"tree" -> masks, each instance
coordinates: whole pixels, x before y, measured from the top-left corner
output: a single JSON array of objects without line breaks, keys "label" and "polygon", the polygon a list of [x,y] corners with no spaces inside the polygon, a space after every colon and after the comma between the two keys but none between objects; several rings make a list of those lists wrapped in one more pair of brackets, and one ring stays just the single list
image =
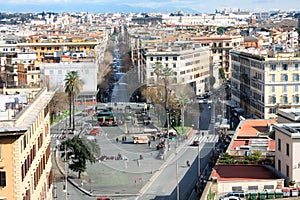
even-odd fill
[{"label": "tree", "polygon": [[221,68],[220,67],[219,72],[221,79],[226,80],[225,73],[223,68]]},{"label": "tree", "polygon": [[[87,144],[86,146],[85,143],[89,141],[87,140],[82,140],[79,136],[75,136],[71,139],[67,139],[60,144],[65,148],[66,155],[63,152],[62,157],[66,156],[67,159],[67,160],[71,160],[71,164],[70,162],[69,167],[72,171],[78,172],[78,178],[80,178],[82,171],[83,173],[86,169],[86,162],[90,160],[90,163],[95,163],[96,159],[93,153],[92,149],[90,149]],[[94,149],[96,145],[94,142],[93,144],[89,146],[93,146]]]},{"label": "tree", "polygon": [[71,116],[72,118],[72,105],[73,107],[73,125],[72,129],[74,132],[75,128],[75,98],[79,93],[83,86],[83,82],[80,79],[79,73],[76,71],[70,71],[66,76],[64,82],[65,80],[65,93],[67,93],[69,98],[69,112],[70,110],[69,118],[70,116],[69,123],[69,127],[71,128],[72,121]]},{"label": "tree", "polygon": [[169,121],[167,111],[168,113],[168,96],[169,92],[168,87],[170,77],[173,75],[173,70],[170,68],[166,66],[163,66],[161,62],[156,62],[154,68],[154,72],[157,76],[157,85],[159,85],[160,79],[162,80],[164,88],[164,107],[166,114],[166,123],[168,127],[169,125]]},{"label": "tree", "polygon": [[181,111],[181,123],[182,133],[184,133],[184,112],[186,107],[189,102],[189,100],[187,96],[182,94],[181,94],[179,98],[178,97],[178,101]]},{"label": "tree", "polygon": [[57,115],[57,113],[63,110],[65,110],[66,106],[67,102],[68,104],[68,99],[65,93],[60,91],[56,91],[54,95],[49,104],[50,105],[51,117],[51,121],[53,118],[53,116]]},{"label": "tree", "polygon": [[156,74],[157,78],[157,84],[160,80],[160,75],[161,75],[163,70],[163,66],[161,62],[156,62],[154,66],[154,73]]}]

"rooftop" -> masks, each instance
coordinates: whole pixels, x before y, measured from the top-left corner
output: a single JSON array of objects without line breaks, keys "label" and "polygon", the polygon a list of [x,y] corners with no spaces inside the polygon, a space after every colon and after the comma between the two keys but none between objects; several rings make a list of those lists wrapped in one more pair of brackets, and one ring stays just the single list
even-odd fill
[{"label": "rooftop", "polygon": [[239,138],[248,138],[259,137],[260,134],[263,134],[269,132],[270,126],[271,124],[275,124],[277,123],[276,120],[267,119],[269,120],[263,119],[247,119],[240,122],[238,129],[237,127],[237,132],[236,137]]},{"label": "rooftop", "polygon": [[240,164],[242,165],[236,164],[220,164],[216,165],[214,170],[212,174],[213,177],[217,177],[218,181],[225,181],[246,180],[253,180],[272,179],[279,179],[280,177],[266,168],[265,166],[261,165],[246,165]]}]

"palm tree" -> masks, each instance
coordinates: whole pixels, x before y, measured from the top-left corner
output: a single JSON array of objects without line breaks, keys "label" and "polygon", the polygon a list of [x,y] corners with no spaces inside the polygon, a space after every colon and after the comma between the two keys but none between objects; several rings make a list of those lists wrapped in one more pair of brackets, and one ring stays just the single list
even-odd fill
[{"label": "palm tree", "polygon": [[168,111],[168,92],[169,94],[168,87],[170,77],[173,75],[173,70],[170,68],[166,66],[163,66],[161,62],[156,62],[154,68],[154,72],[157,76],[157,83],[161,82],[160,81],[160,79],[162,79],[164,87],[165,92],[164,96],[164,108],[166,112],[166,125],[169,126]]},{"label": "palm tree", "polygon": [[184,115],[185,109],[188,103],[189,103],[189,98],[185,95],[183,94],[182,93],[178,99],[178,101],[181,111],[181,123],[182,133],[184,133]]},{"label": "palm tree", "polygon": [[165,91],[165,109],[169,108],[168,107],[168,86],[170,77],[173,75],[173,70],[170,68],[166,66],[162,69],[162,73],[161,74],[164,85]]},{"label": "palm tree", "polygon": [[79,93],[83,86],[83,82],[80,79],[79,73],[76,71],[70,71],[66,76],[64,80],[65,82],[65,93],[69,94],[68,95],[69,101],[69,118],[70,116],[69,123],[69,127],[71,128],[72,121],[71,116],[72,118],[72,105],[73,107],[73,125],[72,129],[74,132],[75,128],[75,105],[74,107],[75,101],[75,97],[78,96]]}]

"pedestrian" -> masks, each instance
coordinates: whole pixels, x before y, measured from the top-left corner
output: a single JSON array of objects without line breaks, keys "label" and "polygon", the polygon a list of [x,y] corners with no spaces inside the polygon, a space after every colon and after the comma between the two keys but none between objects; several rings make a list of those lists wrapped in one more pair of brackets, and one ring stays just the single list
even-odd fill
[{"label": "pedestrian", "polygon": [[124,141],[128,140],[127,139],[125,135],[124,137]]},{"label": "pedestrian", "polygon": [[190,163],[188,159],[186,162],[187,167],[190,167]]},{"label": "pedestrian", "polygon": [[83,183],[82,180],[80,185],[82,186],[80,187],[83,187]]},{"label": "pedestrian", "polygon": [[119,142],[119,138],[117,136],[116,140],[117,144]]}]

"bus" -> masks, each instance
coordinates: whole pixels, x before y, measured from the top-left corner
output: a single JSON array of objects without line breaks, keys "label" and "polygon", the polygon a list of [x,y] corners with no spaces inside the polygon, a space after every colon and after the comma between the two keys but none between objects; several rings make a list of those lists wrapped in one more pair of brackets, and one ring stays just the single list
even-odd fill
[{"label": "bus", "polygon": [[111,108],[107,108],[105,109],[97,109],[96,113],[95,115],[99,123],[99,125],[104,126],[113,126],[117,125],[117,122],[115,117],[114,116],[112,110],[111,112]]},{"label": "bus", "polygon": [[136,144],[147,144],[149,141],[149,137],[146,135],[141,134],[139,135],[134,135],[133,138],[133,143]]}]

